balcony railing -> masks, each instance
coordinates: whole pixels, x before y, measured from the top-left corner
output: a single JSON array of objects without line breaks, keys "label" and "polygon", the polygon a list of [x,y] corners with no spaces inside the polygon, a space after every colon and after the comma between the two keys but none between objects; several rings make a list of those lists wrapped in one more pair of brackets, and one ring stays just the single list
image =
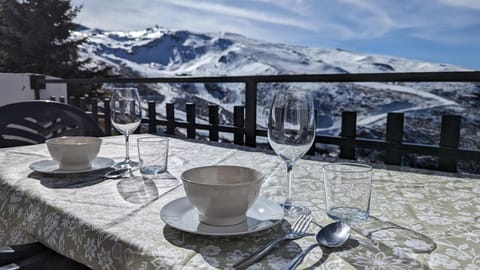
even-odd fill
[{"label": "balcony railing", "polygon": [[[258,83],[303,82],[313,83],[326,82],[349,83],[356,82],[480,82],[480,71],[471,72],[432,72],[410,73],[375,73],[341,74],[295,75],[241,76],[192,77],[132,78],[61,79],[46,79],[42,76],[34,75],[31,79],[31,87],[36,93],[36,97],[40,97],[39,92],[48,84],[65,83],[69,85],[78,84],[93,84],[104,83],[127,84],[158,83],[241,83],[245,85],[245,101],[244,106],[234,106],[234,125],[219,125],[218,114],[219,107],[215,105],[209,105],[209,124],[196,124],[195,104],[186,103],[186,119],[182,120],[175,119],[174,103],[166,104],[166,119],[157,119],[155,102],[148,102],[148,118],[144,118],[142,122],[148,124],[149,133],[157,133],[157,126],[166,126],[165,133],[174,135],[176,128],[187,128],[186,137],[195,139],[197,130],[206,130],[210,141],[219,141],[219,132],[228,132],[233,134],[235,144],[255,147],[257,142],[256,136],[266,136],[266,130],[257,128],[257,87]],[[356,147],[369,148],[385,152],[385,164],[402,165],[402,156],[412,154],[434,156],[438,157],[438,169],[443,171],[456,172],[458,160],[480,162],[480,150],[459,149],[461,117],[457,115],[443,115],[441,120],[440,141],[435,145],[416,144],[403,141],[404,123],[404,113],[388,113],[385,139],[370,139],[357,137],[357,129],[356,112],[342,112],[341,132],[339,136],[317,135],[315,143],[339,145],[341,158],[350,159],[356,159]],[[107,135],[111,135],[112,128],[109,118],[109,99],[103,100],[104,112],[99,112],[97,99],[88,100],[84,97],[69,97],[67,102],[86,110],[88,108],[93,117],[102,120]],[[317,148],[313,147],[308,154],[314,154]],[[65,102],[65,97],[58,100]]]}]

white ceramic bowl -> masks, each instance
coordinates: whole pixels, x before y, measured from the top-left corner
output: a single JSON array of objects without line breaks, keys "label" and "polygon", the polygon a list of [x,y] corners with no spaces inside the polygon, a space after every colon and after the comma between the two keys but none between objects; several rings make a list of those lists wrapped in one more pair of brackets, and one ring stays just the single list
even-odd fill
[{"label": "white ceramic bowl", "polygon": [[207,224],[219,226],[227,226],[241,223],[246,220],[246,214],[248,210],[258,197],[264,176],[261,172],[250,168],[238,166],[217,165],[213,166],[201,167],[190,169],[182,173],[181,177],[187,197],[190,202],[197,210],[200,221]]},{"label": "white ceramic bowl", "polygon": [[53,138],[46,141],[46,144],[52,158],[59,163],[59,169],[64,170],[70,170],[70,171],[87,169],[91,167],[91,162],[97,157],[101,144],[102,140],[96,137],[74,136],[67,136],[63,137]]}]

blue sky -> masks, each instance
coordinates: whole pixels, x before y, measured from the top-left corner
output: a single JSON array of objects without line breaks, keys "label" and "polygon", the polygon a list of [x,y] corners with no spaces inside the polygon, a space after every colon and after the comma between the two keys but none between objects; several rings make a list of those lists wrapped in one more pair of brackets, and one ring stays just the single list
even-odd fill
[{"label": "blue sky", "polygon": [[139,30],[157,25],[165,28],[198,32],[231,32],[262,40],[310,47],[331,48],[339,48],[355,52],[379,54],[409,58],[439,63],[447,63],[480,70],[480,0],[295,0],[110,0],[72,0],[72,5],[84,5],[76,21],[88,27],[122,31],[131,30]]}]

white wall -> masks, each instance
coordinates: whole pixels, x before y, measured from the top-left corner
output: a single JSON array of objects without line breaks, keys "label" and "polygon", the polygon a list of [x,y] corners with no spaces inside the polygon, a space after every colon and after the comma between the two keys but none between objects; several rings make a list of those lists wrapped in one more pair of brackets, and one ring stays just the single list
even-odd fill
[{"label": "white wall", "polygon": [[[30,87],[30,73],[0,73],[0,106],[11,103],[22,101],[31,100],[35,100],[35,95],[34,91]],[[66,98],[67,92],[67,88],[66,84],[47,84],[45,90],[40,90],[40,100],[48,100],[51,96],[60,97],[62,96]],[[52,79],[56,77],[46,76],[47,79]]]}]

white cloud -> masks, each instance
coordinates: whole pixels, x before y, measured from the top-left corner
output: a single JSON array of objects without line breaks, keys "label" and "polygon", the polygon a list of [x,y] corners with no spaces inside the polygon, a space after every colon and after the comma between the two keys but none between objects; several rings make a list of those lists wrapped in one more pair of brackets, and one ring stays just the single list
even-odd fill
[{"label": "white cloud", "polygon": [[[463,31],[466,27],[478,26],[480,14],[480,0],[419,0],[397,1],[373,0],[251,0],[233,1],[211,0],[85,0],[72,0],[74,5],[84,3],[84,7],[77,18],[79,22],[88,26],[112,30],[136,30],[157,25],[175,29],[183,29],[202,32],[234,32],[251,37],[275,41],[293,42],[301,36],[305,39],[344,40],[360,40],[379,39],[403,31],[412,37],[433,40],[448,40],[451,34],[451,39],[459,37],[458,31]],[[463,42],[474,42],[478,33],[470,36],[465,33]]]},{"label": "white cloud", "polygon": [[[354,39],[359,38],[361,39],[366,38],[377,38],[382,36],[398,27],[396,23],[392,19],[389,14],[388,11],[383,9],[373,1],[342,0],[338,1],[332,1],[337,8],[334,13],[334,16],[338,17],[337,20],[347,20],[343,25],[352,29],[351,33],[346,37]],[[335,21],[335,18],[331,19]]]},{"label": "white cloud", "polygon": [[236,18],[240,18],[257,21],[265,23],[287,26],[295,27],[308,30],[313,29],[309,25],[298,20],[282,17],[268,12],[262,11],[258,11],[254,9],[250,8],[240,8],[232,6],[222,4],[205,2],[201,2],[194,0],[167,0],[170,4],[190,9],[195,9],[200,10],[206,12],[211,12],[219,14],[225,16],[232,16]]},{"label": "white cloud", "polygon": [[311,15],[312,10],[308,7],[311,5],[307,3],[312,0],[252,0],[257,3],[269,5],[273,7],[277,7],[291,13],[294,13],[299,16],[306,16]]},{"label": "white cloud", "polygon": [[480,10],[480,1],[476,0],[441,0],[439,1],[447,5],[458,8],[464,8],[469,9]]}]

